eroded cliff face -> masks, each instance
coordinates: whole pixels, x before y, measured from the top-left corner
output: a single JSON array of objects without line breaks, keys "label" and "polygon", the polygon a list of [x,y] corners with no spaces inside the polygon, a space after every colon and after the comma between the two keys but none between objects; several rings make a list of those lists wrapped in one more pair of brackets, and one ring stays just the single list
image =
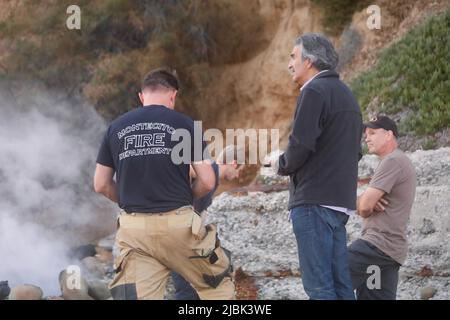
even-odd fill
[{"label": "eroded cliff face", "polygon": [[[291,50],[296,38],[304,32],[322,32],[322,10],[307,0],[255,0],[248,3],[253,7],[255,17],[258,14],[264,21],[264,25],[259,34],[255,34],[264,45],[260,46],[260,50],[249,59],[240,63],[217,66],[210,66],[213,75],[209,85],[202,93],[198,100],[206,126],[222,129],[229,128],[278,128],[280,132],[280,143],[282,148],[286,145],[298,92],[298,87],[292,83],[287,67]],[[421,23],[428,17],[444,11],[450,4],[450,0],[427,2],[421,1],[380,0],[372,2],[381,8],[381,30],[370,30],[366,24],[369,14],[366,8],[354,13],[351,23],[339,36],[330,37],[340,54],[341,63],[339,70],[342,79],[348,83],[360,73],[368,70],[375,65],[382,50],[390,44],[403,36],[413,27]]]},{"label": "eroded cliff face", "polygon": [[[229,128],[280,128],[281,148],[286,144],[297,95],[297,86],[292,83],[287,68],[290,53],[295,40],[301,34],[307,32],[321,32],[325,29],[322,23],[324,16],[323,8],[314,4],[309,0],[248,0],[244,2],[232,0],[221,0],[219,8],[232,7],[236,16],[229,29],[222,30],[223,39],[215,39],[217,44],[230,43],[229,38],[230,30],[248,30],[254,34],[236,37],[239,50],[216,47],[212,50],[222,50],[226,52],[233,52],[234,56],[228,58],[220,57],[202,65],[194,65],[191,70],[183,70],[184,75],[193,77],[194,86],[199,92],[188,96],[190,103],[194,104],[196,110],[188,110],[182,94],[179,106],[181,110],[200,117],[205,123],[205,127],[222,129]],[[417,0],[377,0],[370,2],[381,8],[381,30],[369,30],[366,24],[369,14],[365,8],[354,13],[351,23],[341,34],[331,38],[338,49],[342,63],[339,70],[344,81],[348,82],[375,65],[382,49],[401,37],[413,27],[422,22],[425,18],[443,11],[450,5],[450,0],[423,1]],[[20,1],[13,0],[0,3],[0,23],[6,20],[15,7],[20,7]],[[0,40],[0,73],[9,68],[2,60],[8,49]],[[53,1],[42,1],[39,8],[44,7]],[[134,61],[141,66],[146,61]]]},{"label": "eroded cliff face", "polygon": [[302,0],[275,0],[273,1],[254,1],[255,15],[260,15],[265,21],[261,35],[256,35],[266,44],[260,52],[248,60],[237,64],[212,67],[213,78],[211,84],[199,99],[199,103],[204,105],[204,114],[207,126],[221,129],[230,128],[280,128],[280,136],[285,138],[289,131],[289,124],[294,111],[298,87],[292,83],[287,68],[290,54],[296,37],[303,32],[314,31],[319,32],[321,28],[321,14],[318,8],[312,7],[308,1]]}]

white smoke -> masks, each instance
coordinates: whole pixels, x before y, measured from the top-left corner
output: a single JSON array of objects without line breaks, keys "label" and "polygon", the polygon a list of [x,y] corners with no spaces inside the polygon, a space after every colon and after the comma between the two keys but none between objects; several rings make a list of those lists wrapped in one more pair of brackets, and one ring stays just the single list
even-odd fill
[{"label": "white smoke", "polygon": [[43,289],[45,295],[59,294],[58,273],[72,262],[65,256],[69,247],[89,243],[112,232],[114,228],[115,207],[94,193],[92,186],[92,179],[98,147],[105,129],[105,123],[92,108],[85,103],[72,99],[71,102],[63,95],[46,91],[35,85],[20,85],[15,92],[0,84],[0,281],[8,280],[11,287],[25,283],[37,285]]},{"label": "white smoke", "polygon": [[45,229],[36,224],[19,222],[1,211],[0,222],[0,255],[2,256],[0,270],[0,277],[4,280],[8,280],[11,287],[21,284],[33,284],[42,288],[46,295],[58,295],[59,293],[57,278],[59,272],[65,268],[70,263],[66,257],[66,245],[59,241],[55,238],[49,237]]}]

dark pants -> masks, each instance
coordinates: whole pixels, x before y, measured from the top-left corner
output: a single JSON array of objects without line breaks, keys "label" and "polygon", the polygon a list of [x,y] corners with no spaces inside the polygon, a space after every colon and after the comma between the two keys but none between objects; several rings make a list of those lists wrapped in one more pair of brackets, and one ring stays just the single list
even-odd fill
[{"label": "dark pants", "polygon": [[291,217],[298,247],[299,260],[303,285],[306,292],[311,299],[320,299],[335,300],[339,299],[353,300],[355,299],[350,276],[346,240],[346,231],[345,226],[348,220],[348,216],[343,213],[317,205],[302,205],[291,209]]},{"label": "dark pants", "polygon": [[193,287],[191,286],[189,282],[184,279],[181,275],[175,272],[171,272],[171,275],[174,283],[175,291],[175,299],[178,300],[200,300],[200,299],[197,293]]},{"label": "dark pants", "polygon": [[[361,239],[356,239],[349,247],[349,259],[351,275],[354,289],[356,289],[357,300],[395,300],[396,296],[398,281],[398,273],[400,264],[384,253],[371,243]],[[378,286],[376,284],[378,280]]]}]

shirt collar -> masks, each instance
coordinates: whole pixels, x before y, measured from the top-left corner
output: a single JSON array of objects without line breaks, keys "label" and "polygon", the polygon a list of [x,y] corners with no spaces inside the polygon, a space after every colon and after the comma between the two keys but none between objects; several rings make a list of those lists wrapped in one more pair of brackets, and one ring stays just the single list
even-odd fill
[{"label": "shirt collar", "polygon": [[325,72],[330,71],[328,70],[323,70],[321,71],[316,74],[305,83],[300,89],[301,92],[313,79],[314,79],[319,75]]}]

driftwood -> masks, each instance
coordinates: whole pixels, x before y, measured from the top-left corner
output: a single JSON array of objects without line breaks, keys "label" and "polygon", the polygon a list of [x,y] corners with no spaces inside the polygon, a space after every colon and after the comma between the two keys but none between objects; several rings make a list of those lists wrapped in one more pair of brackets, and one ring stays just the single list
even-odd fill
[{"label": "driftwood", "polygon": [[[269,185],[258,183],[253,183],[244,187],[234,188],[227,191],[230,194],[236,196],[242,196],[246,195],[250,192],[262,192],[267,193],[278,192],[282,191],[289,190],[289,183],[280,183]],[[358,178],[358,187],[365,185],[369,183],[371,178],[370,177],[366,178]]]},{"label": "driftwood", "polygon": [[247,186],[243,187],[236,188],[226,191],[229,193],[236,196],[241,196],[246,195],[250,192],[262,192],[267,193],[284,191],[289,189],[289,184],[287,183],[283,183],[281,184],[266,185],[262,184],[251,184]]}]

